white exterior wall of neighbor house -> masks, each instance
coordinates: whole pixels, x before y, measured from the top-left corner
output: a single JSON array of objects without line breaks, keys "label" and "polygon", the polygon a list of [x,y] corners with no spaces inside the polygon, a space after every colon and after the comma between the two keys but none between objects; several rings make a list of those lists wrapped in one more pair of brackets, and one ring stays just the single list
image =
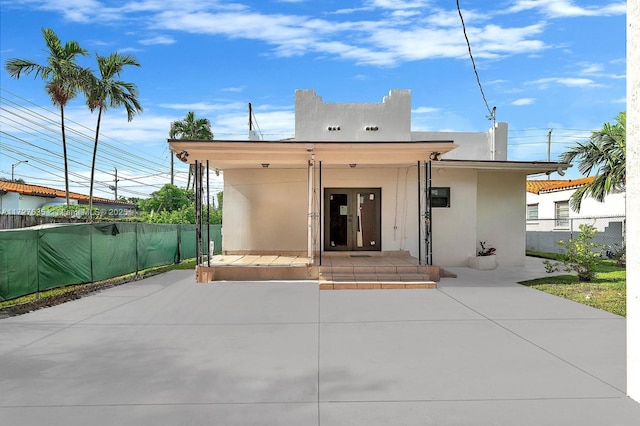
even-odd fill
[{"label": "white exterior wall of neighbor house", "polygon": [[[0,211],[9,214],[27,215],[32,214],[46,204],[55,203],[66,203],[65,198],[53,198],[28,195],[22,195],[15,192],[8,192],[7,194],[0,196]],[[70,204],[78,204],[77,200],[70,200]]]},{"label": "white exterior wall of neighbor house", "polygon": [[[526,206],[538,204],[538,220],[527,220],[527,231],[552,231],[556,228],[555,221],[549,219],[555,219],[555,208],[556,202],[569,201],[576,189],[571,189],[549,192],[544,192],[537,194],[526,192]],[[617,193],[606,196],[605,201],[601,203],[590,197],[583,199],[579,213],[569,208],[569,218],[582,218],[613,217],[625,215],[626,193]],[[594,225],[600,232],[604,231],[604,227],[607,225],[607,221],[599,221]]]},{"label": "white exterior wall of neighbor house", "polygon": [[292,252],[307,253],[307,169],[230,169],[225,171],[223,214],[224,219],[223,250],[227,252],[245,252],[250,250],[254,252],[276,252],[283,253]]}]

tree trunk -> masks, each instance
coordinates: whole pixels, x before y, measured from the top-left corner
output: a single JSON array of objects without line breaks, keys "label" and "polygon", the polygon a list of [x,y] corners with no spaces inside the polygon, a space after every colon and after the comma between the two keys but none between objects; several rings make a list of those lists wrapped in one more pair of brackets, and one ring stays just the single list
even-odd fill
[{"label": "tree trunk", "polygon": [[69,215],[69,208],[70,204],[69,199],[69,190],[68,167],[67,155],[66,142],[65,132],[64,115],[64,106],[62,105],[60,106],[61,112],[61,130],[62,138],[63,154],[64,164],[65,186],[65,192],[67,211],[67,215]]},{"label": "tree trunk", "polygon": [[93,195],[94,179],[95,165],[98,145],[99,137],[99,132],[101,120],[102,106],[100,106],[98,114],[96,129],[92,161],[90,182],[89,201],[89,221],[92,222]]}]

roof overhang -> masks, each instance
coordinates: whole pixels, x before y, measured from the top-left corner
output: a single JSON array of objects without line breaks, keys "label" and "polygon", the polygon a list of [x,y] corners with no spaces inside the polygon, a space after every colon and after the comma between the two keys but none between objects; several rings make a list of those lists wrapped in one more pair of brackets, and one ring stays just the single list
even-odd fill
[{"label": "roof overhang", "polygon": [[432,162],[432,167],[436,168],[465,169],[487,170],[500,171],[516,171],[525,172],[527,175],[534,174],[556,172],[562,173],[573,165],[567,163],[547,162],[505,161],[486,160],[481,161],[444,159]]},{"label": "roof overhang", "polygon": [[391,165],[414,164],[418,161],[428,161],[433,154],[441,155],[457,147],[452,141],[425,141],[343,142],[309,141],[246,141],[224,140],[197,141],[173,140],[169,139],[170,148],[182,161],[189,163],[209,161],[209,167],[222,170],[237,168],[259,168],[266,164],[270,167],[283,168],[306,168],[309,160],[322,161],[323,165],[347,165],[351,164],[384,166]]}]

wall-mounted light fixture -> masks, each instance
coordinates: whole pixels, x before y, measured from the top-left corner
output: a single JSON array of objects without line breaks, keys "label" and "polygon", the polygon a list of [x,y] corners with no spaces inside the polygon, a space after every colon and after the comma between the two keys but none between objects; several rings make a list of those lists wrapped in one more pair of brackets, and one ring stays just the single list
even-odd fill
[{"label": "wall-mounted light fixture", "polygon": [[187,151],[181,151],[180,153],[176,153],[176,156],[180,161],[187,162],[187,161],[189,154]]},{"label": "wall-mounted light fixture", "polygon": [[263,163],[260,165],[264,168],[268,168],[270,164],[268,163]]},{"label": "wall-mounted light fixture", "polygon": [[221,175],[220,174],[220,171],[217,167],[215,170],[216,177],[217,176]]},{"label": "wall-mounted light fixture", "polygon": [[367,126],[366,128],[365,126],[365,131],[377,131],[379,130],[378,126]]},{"label": "wall-mounted light fixture", "polygon": [[350,168],[354,168],[358,165],[355,163],[350,163],[349,166]]},{"label": "wall-mounted light fixture", "polygon": [[432,152],[429,157],[430,160],[433,161],[440,161],[441,157],[441,153],[439,152]]}]

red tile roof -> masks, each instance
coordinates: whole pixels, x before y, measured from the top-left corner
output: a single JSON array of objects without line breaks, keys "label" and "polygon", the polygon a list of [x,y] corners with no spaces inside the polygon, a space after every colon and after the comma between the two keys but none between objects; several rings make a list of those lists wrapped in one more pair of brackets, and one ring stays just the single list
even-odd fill
[{"label": "red tile roof", "polygon": [[[3,190],[7,192],[14,192],[23,195],[28,195],[52,198],[66,198],[65,191],[53,188],[41,186],[8,181],[4,181],[0,180],[0,190]],[[131,206],[134,206],[129,203],[98,197],[94,197],[94,202]],[[88,203],[89,199],[88,195],[73,192],[69,192],[69,198],[75,200],[86,202]]]},{"label": "red tile roof", "polygon": [[536,194],[542,192],[546,192],[569,189],[576,188],[592,182],[596,177],[591,176],[586,178],[563,180],[527,180],[526,185],[526,191]]}]

